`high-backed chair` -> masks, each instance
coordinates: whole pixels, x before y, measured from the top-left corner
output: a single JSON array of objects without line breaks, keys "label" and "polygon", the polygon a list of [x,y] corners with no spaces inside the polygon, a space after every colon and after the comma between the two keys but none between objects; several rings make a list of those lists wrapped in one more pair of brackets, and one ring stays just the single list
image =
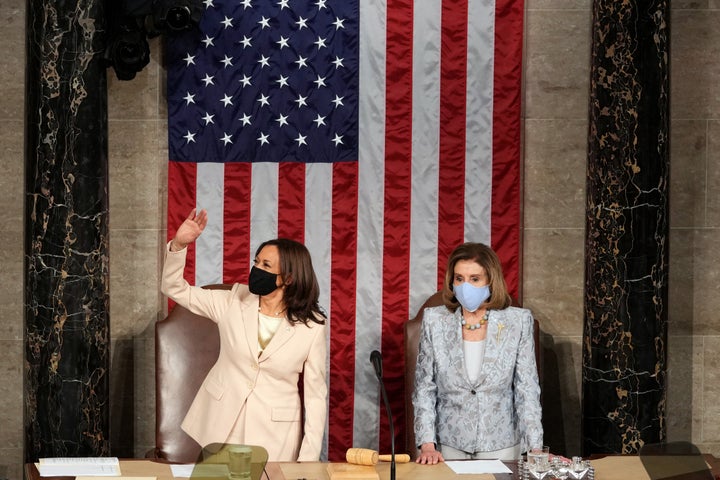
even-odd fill
[{"label": "high-backed chair", "polygon": [[[412,403],[412,394],[414,390],[414,383],[420,336],[421,324],[425,308],[443,305],[442,293],[439,291],[429,297],[420,308],[415,317],[406,322],[404,329],[405,369],[405,449],[413,459],[417,457],[418,452],[414,432],[414,409]],[[542,371],[540,357],[540,333],[538,320],[534,319],[534,337],[536,361],[538,368],[538,374],[541,380]]]},{"label": "high-backed chair", "polygon": [[[207,318],[195,314],[176,304],[166,318],[156,323],[155,329],[156,369],[156,447],[145,456],[170,462],[195,463],[201,456],[201,446],[185,433],[180,426],[197,392],[210,369],[217,360],[220,346],[217,325]],[[203,287],[213,289],[230,289],[232,285],[219,284]]]}]

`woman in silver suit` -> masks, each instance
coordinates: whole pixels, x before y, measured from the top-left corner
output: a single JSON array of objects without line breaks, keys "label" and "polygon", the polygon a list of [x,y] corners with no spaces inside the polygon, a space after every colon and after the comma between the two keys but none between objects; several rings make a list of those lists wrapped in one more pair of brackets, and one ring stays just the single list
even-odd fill
[{"label": "woman in silver suit", "polygon": [[416,461],[422,464],[435,464],[444,460],[490,458],[514,460],[531,446],[542,445],[543,433],[541,421],[540,390],[534,351],[533,318],[530,310],[512,307],[499,259],[492,249],[481,243],[465,243],[456,248],[450,256],[442,289],[444,305],[426,309],[423,316],[413,398],[415,435],[420,451]]}]

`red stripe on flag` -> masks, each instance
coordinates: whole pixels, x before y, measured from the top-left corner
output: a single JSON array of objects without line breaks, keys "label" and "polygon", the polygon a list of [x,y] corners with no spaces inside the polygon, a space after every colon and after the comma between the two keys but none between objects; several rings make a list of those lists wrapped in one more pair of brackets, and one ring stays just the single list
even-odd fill
[{"label": "red stripe on flag", "polygon": [[[192,209],[196,207],[196,189],[197,167],[196,163],[169,161],[168,166],[168,202],[167,229],[168,241],[174,238],[175,233]],[[190,284],[195,285],[195,245],[191,243],[188,247],[186,266],[184,272],[184,277]]]},{"label": "red stripe on flag", "polygon": [[452,250],[464,241],[464,206],[466,133],[467,39],[468,1],[442,2],[440,88],[440,104],[439,121],[440,127],[439,150],[440,159],[438,194],[438,285],[442,285],[447,260]]},{"label": "red stripe on flag", "polygon": [[330,350],[329,426],[328,441],[328,460],[333,461],[344,461],[346,449],[353,444],[354,385],[356,281],[358,198],[358,162],[341,162],[333,165],[332,198],[331,269],[330,315],[331,319]]},{"label": "red stripe on flag", "polygon": [[250,237],[250,227],[251,211],[250,204],[252,180],[252,164],[248,162],[233,162],[224,164],[224,202],[223,235],[223,281],[227,283],[238,282],[246,283],[249,274],[251,259],[255,254],[251,252]]},{"label": "red stripe on flag", "polygon": [[[405,422],[401,414],[404,410],[404,358],[401,332],[409,309],[409,301],[406,284],[409,272],[411,200],[412,142],[412,89],[407,87],[412,85],[412,30],[413,2],[408,0],[393,0],[388,2],[386,56],[386,100],[384,220],[382,286],[382,331],[381,348],[385,363],[394,366],[383,371],[388,397],[400,427]],[[389,423],[386,411],[381,402],[380,409],[380,451],[390,451]],[[395,430],[396,444],[400,444],[402,437],[402,428]]]},{"label": "red stripe on flag", "polygon": [[278,236],[295,240],[299,242],[304,242],[305,218],[305,163],[297,162],[284,162],[279,164],[278,195]]},{"label": "red stripe on flag", "polygon": [[520,135],[523,17],[523,3],[512,0],[497,0],[496,7],[494,73],[493,142],[493,159],[491,221],[491,244],[503,263],[503,270],[510,294],[519,301],[519,283],[521,263],[520,248],[521,215],[520,210]]}]

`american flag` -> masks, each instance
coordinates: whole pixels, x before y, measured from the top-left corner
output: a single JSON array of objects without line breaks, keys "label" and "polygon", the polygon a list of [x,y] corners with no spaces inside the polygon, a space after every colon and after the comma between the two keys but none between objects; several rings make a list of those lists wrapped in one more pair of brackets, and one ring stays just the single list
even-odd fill
[{"label": "american flag", "polygon": [[348,446],[389,450],[389,429],[369,355],[375,349],[383,351],[385,381],[394,417],[397,446],[401,443],[406,426],[403,411],[403,325],[439,286],[449,252],[463,241],[489,242],[501,257],[511,293],[518,295],[520,268],[520,100],[523,0],[206,0],[199,31],[169,38],[167,47],[169,139],[168,230],[170,237],[192,207],[205,208],[209,213],[209,226],[189,253],[186,277],[193,285],[246,281],[256,245],[269,238],[288,237],[304,242],[310,250],[321,287],[321,302],[330,317],[328,460],[342,460]]}]

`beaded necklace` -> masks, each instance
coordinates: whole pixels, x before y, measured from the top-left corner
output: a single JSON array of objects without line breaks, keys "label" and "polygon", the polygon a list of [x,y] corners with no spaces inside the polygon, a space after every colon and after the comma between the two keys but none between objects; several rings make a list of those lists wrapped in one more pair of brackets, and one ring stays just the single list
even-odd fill
[{"label": "beaded necklace", "polygon": [[481,328],[483,325],[487,324],[489,316],[489,312],[487,310],[483,315],[479,322],[471,324],[468,324],[464,317],[461,318],[461,325],[465,327],[468,330],[473,330]]}]

